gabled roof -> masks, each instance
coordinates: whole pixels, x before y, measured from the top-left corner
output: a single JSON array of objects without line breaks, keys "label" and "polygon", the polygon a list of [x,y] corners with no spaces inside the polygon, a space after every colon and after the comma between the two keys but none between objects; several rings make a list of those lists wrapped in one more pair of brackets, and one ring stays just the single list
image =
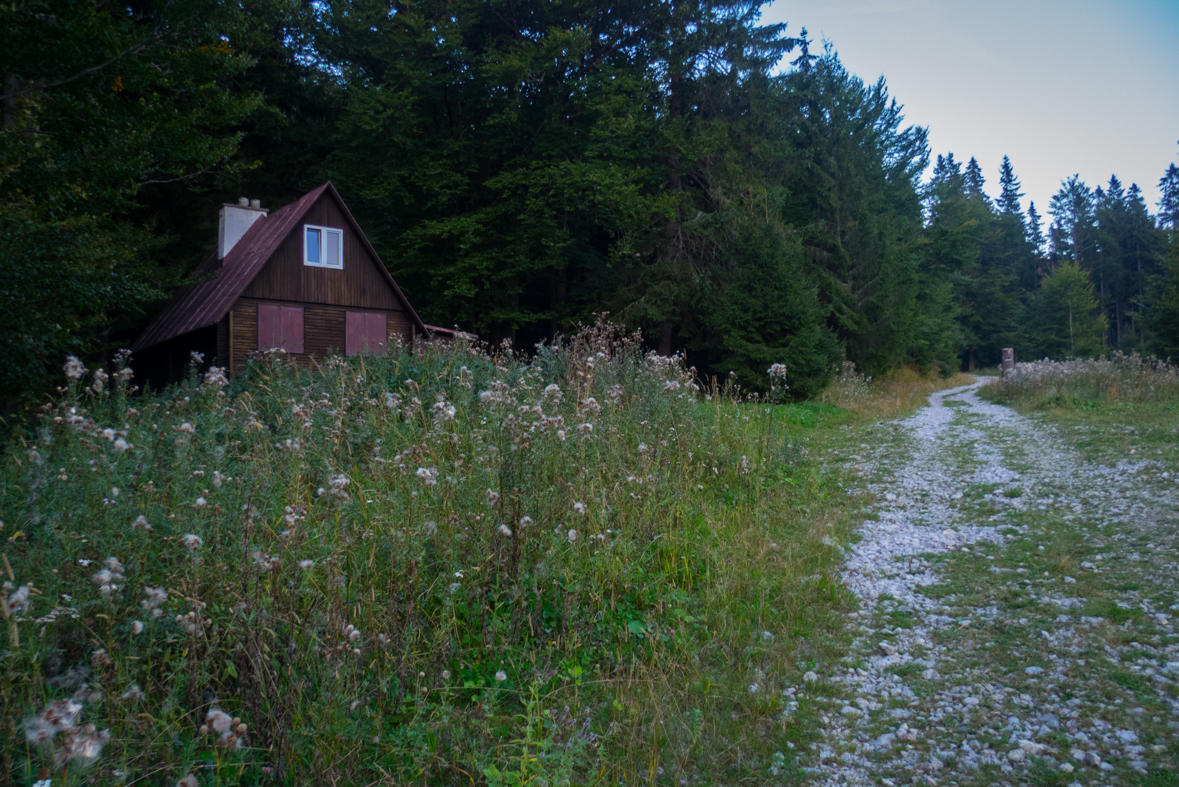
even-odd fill
[{"label": "gabled roof", "polygon": [[305,214],[326,191],[332,197],[392,288],[410,320],[424,336],[430,336],[430,332],[405,297],[330,181],[297,200],[256,221],[217,266],[216,251],[198,268],[203,272],[215,271],[214,279],[181,288],[132,346],[133,351],[141,350],[192,331],[215,324],[221,320],[293,230],[299,226]]}]

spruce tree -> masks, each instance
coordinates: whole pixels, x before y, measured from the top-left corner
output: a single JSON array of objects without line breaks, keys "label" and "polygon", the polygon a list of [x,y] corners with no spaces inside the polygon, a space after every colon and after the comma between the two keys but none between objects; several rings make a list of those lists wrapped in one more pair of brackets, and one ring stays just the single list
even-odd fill
[{"label": "spruce tree", "polygon": [[966,167],[964,178],[965,178],[966,191],[969,196],[980,198],[985,204],[990,205],[990,199],[985,192],[985,179],[981,167],[975,157],[971,157]]},{"label": "spruce tree", "polygon": [[1008,156],[1004,155],[1000,170],[1000,182],[1001,193],[996,205],[1001,212],[1018,216],[1022,219],[1022,213],[1019,199],[1024,195],[1019,189],[1021,185],[1014,173],[1013,167]]},{"label": "spruce tree", "polygon": [[1093,243],[1093,193],[1077,175],[1072,175],[1062,186],[1050,203],[1049,213],[1054,219],[1052,232],[1053,252],[1056,258],[1076,262],[1084,266],[1092,262],[1089,258]]},{"label": "spruce tree", "polygon": [[1161,195],[1159,203],[1159,210],[1158,219],[1161,226],[1171,229],[1179,229],[1179,168],[1172,162],[1158,184]]},{"label": "spruce tree", "polygon": [[1046,241],[1042,228],[1042,220],[1035,207],[1034,201],[1031,201],[1027,213],[1027,238],[1038,256],[1044,252]]}]

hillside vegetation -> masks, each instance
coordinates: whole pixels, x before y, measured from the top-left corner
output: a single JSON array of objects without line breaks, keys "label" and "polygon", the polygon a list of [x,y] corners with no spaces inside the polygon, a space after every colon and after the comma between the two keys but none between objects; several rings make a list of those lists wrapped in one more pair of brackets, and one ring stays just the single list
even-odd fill
[{"label": "hillside vegetation", "polygon": [[273,211],[331,180],[413,305],[429,323],[472,331],[494,345],[509,339],[518,352],[608,311],[666,356],[682,350],[705,377],[735,372],[746,390],[770,390],[769,365],[785,363],[792,393],[817,397],[844,359],[877,378],[909,365],[945,373],[997,364],[1004,346],[1027,358],[1084,356],[1114,350],[1175,354],[1179,337],[1179,166],[1160,160],[1158,206],[1133,182],[1085,183],[1065,170],[1050,204],[1032,205],[1020,187],[1020,161],[974,159],[969,151],[932,151],[927,129],[910,124],[884,78],[868,82],[848,71],[831,44],[820,48],[800,25],[762,24],[762,3],[727,0],[611,4],[542,0],[393,0],[266,0],[245,5],[203,0],[89,8],[52,0],[0,7],[0,27],[11,32],[0,69],[7,76],[0,127],[0,212],[0,264],[6,272],[0,304],[0,396],[33,406],[60,381],[60,360],[68,352],[94,363],[118,346],[128,346],[216,243],[219,206],[247,195]]},{"label": "hillside vegetation", "polygon": [[319,370],[293,369],[277,354],[230,382],[216,369],[160,396],[128,397],[126,378],[67,364],[70,386],[42,411],[34,434],[5,454],[0,494],[3,525],[5,638],[0,686],[0,773],[17,784],[115,783],[190,784],[536,784],[736,781],[797,770],[799,749],[813,736],[809,706],[782,692],[816,661],[838,651],[843,592],[836,580],[847,499],[835,470],[811,458],[810,450],[855,421],[852,413],[827,405],[742,401],[731,388],[701,391],[681,362],[644,354],[635,340],[601,324],[528,359],[459,345],[379,358],[327,359]]}]

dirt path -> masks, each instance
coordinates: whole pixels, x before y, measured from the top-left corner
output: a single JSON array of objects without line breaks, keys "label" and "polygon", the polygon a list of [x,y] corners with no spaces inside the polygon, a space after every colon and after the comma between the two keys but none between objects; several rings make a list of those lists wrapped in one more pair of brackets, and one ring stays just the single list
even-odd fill
[{"label": "dirt path", "polygon": [[860,598],[860,611],[851,616],[856,638],[849,658],[830,674],[809,673],[798,695],[815,701],[825,732],[813,773],[818,784],[1178,784],[1179,756],[1179,637],[1175,636],[1179,602],[1179,496],[1174,478],[1153,459],[1130,457],[1111,467],[1089,463],[1070,445],[1070,435],[977,397],[980,383],[935,394],[926,408],[904,422],[878,427],[879,438],[840,458],[858,468],[877,502],[847,556],[843,582]]}]

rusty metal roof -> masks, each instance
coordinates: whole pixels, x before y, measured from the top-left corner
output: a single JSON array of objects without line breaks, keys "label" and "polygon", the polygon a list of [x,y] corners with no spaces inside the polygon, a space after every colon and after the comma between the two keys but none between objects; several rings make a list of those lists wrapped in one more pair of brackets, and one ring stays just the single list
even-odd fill
[{"label": "rusty metal roof", "polygon": [[331,183],[327,182],[299,199],[256,221],[225,257],[220,266],[216,266],[216,251],[198,269],[203,272],[214,271],[214,279],[181,288],[132,346],[133,351],[141,350],[183,334],[218,323],[262,269],[280,245],[298,225],[309,208],[327,191],[335,199],[360,239],[376,261],[412,321],[425,336],[431,334],[407,300]]}]

